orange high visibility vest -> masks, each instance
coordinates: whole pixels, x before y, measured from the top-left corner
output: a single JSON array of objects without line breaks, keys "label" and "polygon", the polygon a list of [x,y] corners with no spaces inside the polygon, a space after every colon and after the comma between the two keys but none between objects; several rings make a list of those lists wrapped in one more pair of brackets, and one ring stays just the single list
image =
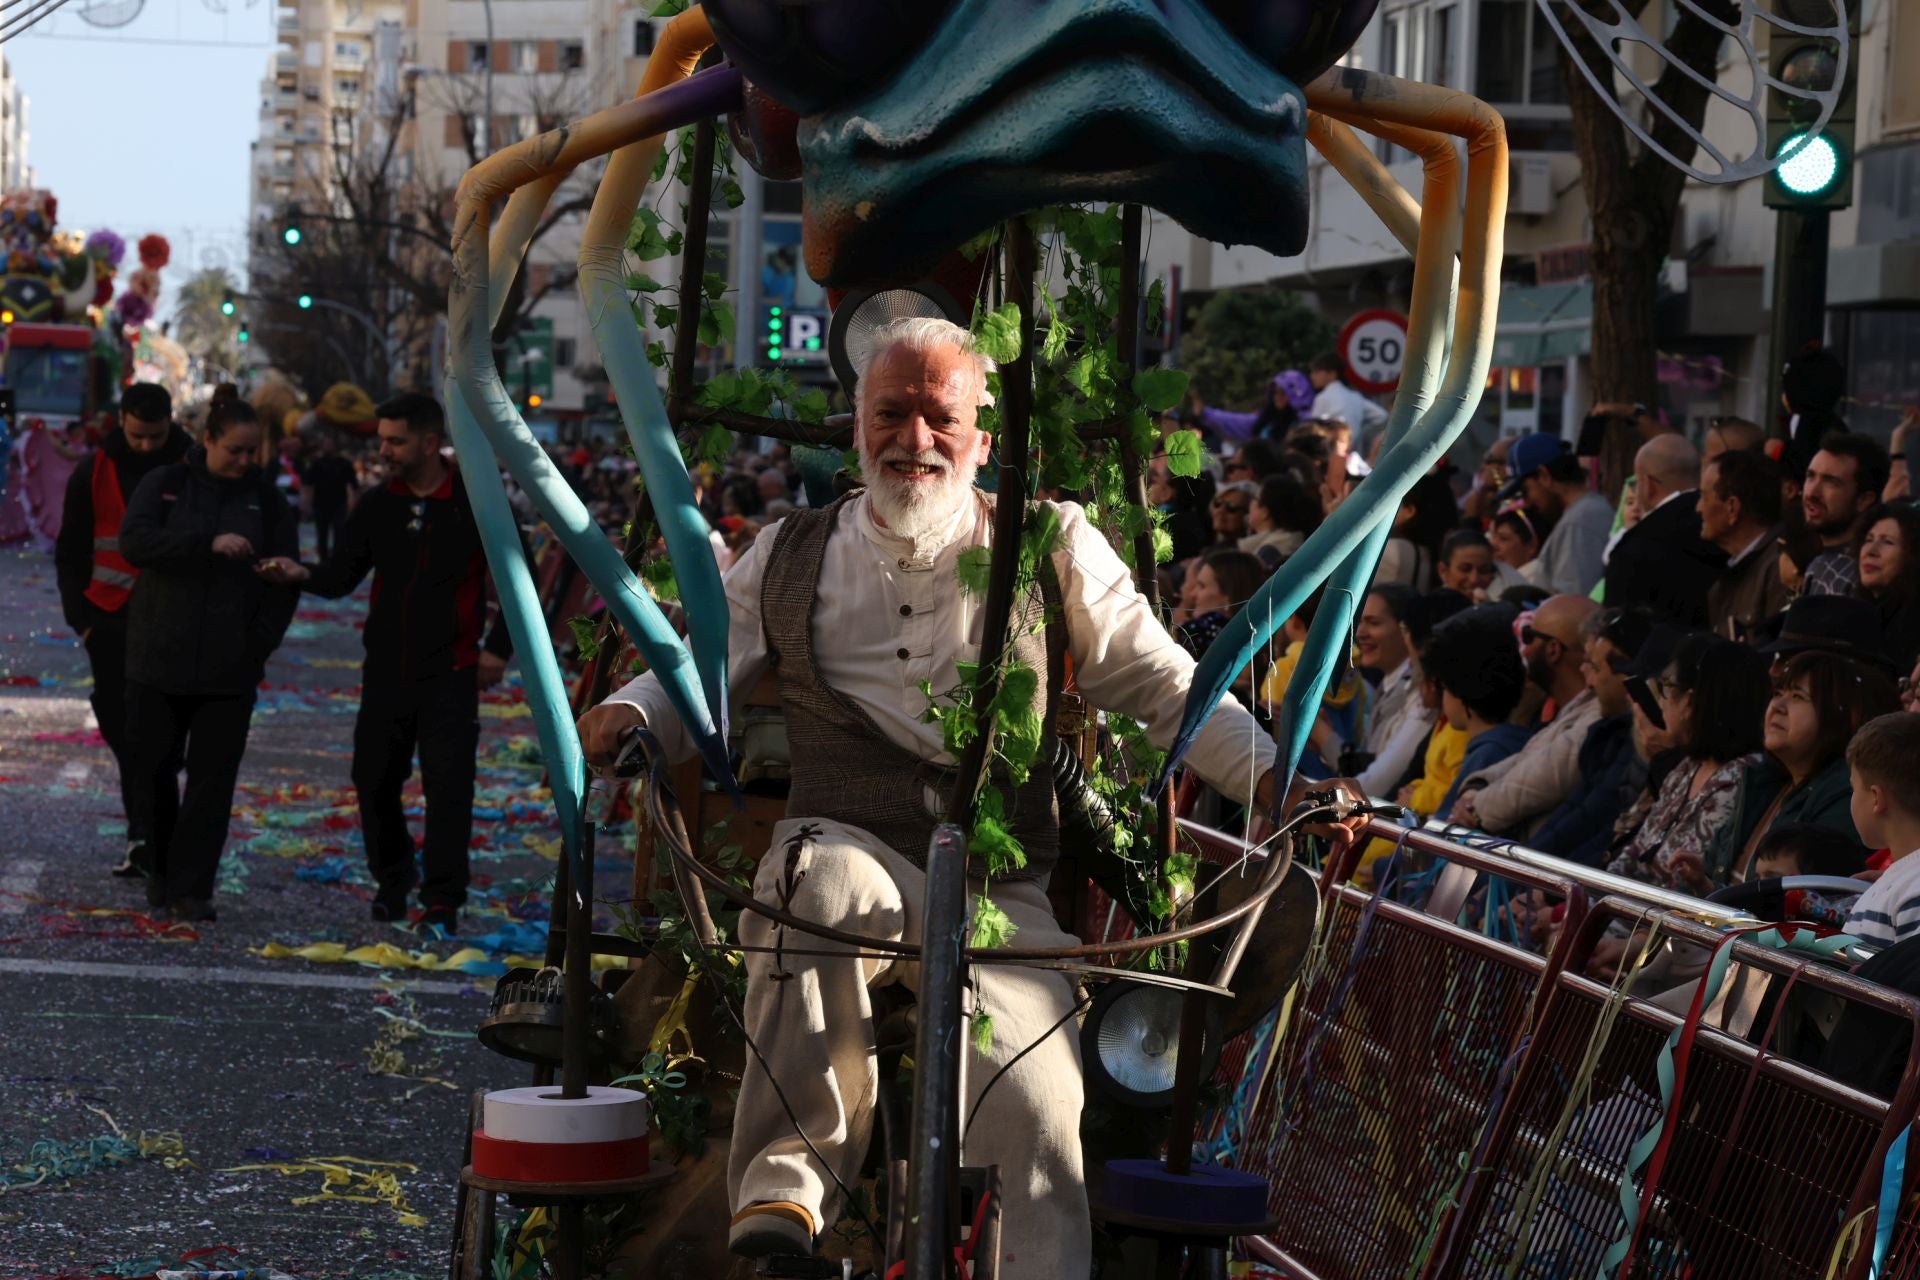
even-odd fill
[{"label": "orange high visibility vest", "polygon": [[84,594],[86,599],[105,612],[119,612],[126,604],[139,572],[121,555],[119,532],[127,508],[118,483],[116,466],[103,450],[97,450],[94,457],[91,486],[94,515],[93,565],[90,583]]}]

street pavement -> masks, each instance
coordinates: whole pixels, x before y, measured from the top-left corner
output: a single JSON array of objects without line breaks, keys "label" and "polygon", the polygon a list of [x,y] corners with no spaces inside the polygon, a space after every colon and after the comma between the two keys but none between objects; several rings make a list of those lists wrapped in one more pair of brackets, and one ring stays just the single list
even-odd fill
[{"label": "street pavement", "polygon": [[[269,666],[241,773],[214,923],[188,929],[149,919],[139,884],[106,874],[125,847],[114,763],[91,721],[86,656],[62,624],[50,557],[15,546],[0,549],[0,1067],[6,1090],[0,1141],[0,1278],[146,1276],[193,1254],[198,1266],[269,1266],[295,1276],[393,1280],[445,1274],[457,1168],[471,1089],[525,1085],[529,1068],[488,1053],[473,1036],[494,979],[484,972],[402,967],[411,951],[435,964],[477,943],[487,959],[540,946],[558,838],[517,684],[485,700],[474,860],[476,894],[457,940],[428,939],[368,918],[369,890],[348,778],[365,594],[337,603],[306,597],[288,639]],[[388,967],[256,953],[271,944],[393,945]],[[601,892],[625,897],[624,839],[602,839]]]}]

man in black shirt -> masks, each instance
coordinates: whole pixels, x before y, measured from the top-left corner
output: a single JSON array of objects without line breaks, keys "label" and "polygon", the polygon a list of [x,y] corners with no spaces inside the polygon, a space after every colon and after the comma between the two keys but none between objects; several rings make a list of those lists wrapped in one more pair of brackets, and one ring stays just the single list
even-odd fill
[{"label": "man in black shirt", "polygon": [[[381,921],[405,919],[410,891],[420,884],[421,924],[454,932],[466,892],[478,734],[478,690],[500,681],[510,646],[499,620],[482,646],[490,582],[480,537],[466,492],[442,453],[446,432],[442,407],[427,395],[405,392],[377,409],[381,453],[393,477],[384,486],[367,491],[354,506],[333,556],[313,567],[278,558],[260,565],[261,574],[335,599],[351,593],[371,570],[374,576],[373,600],[364,629],[363,698],[355,729],[352,777],[357,791],[369,866],[377,884],[371,917]],[[423,879],[418,875],[401,799],[417,745],[426,802]]]},{"label": "man in black shirt", "polygon": [[339,452],[337,439],[331,431],[321,430],[315,434],[314,453],[301,468],[301,478],[309,496],[316,535],[317,555],[324,561],[330,557],[334,546],[342,535],[352,493],[358,477],[353,463]]},{"label": "man in black shirt", "polygon": [[68,481],[54,559],[64,615],[87,649],[94,680],[91,702],[100,731],[119,766],[127,828],[127,851],[112,873],[124,877],[144,876],[153,868],[149,845],[152,833],[143,828],[130,783],[126,733],[127,605],[139,571],[120,554],[120,528],[130,498],[146,475],[183,458],[189,443],[185,433],[172,422],[172,401],[166,389],[154,383],[134,383],[122,394],[120,427],[103,438],[99,448],[76,467]]}]

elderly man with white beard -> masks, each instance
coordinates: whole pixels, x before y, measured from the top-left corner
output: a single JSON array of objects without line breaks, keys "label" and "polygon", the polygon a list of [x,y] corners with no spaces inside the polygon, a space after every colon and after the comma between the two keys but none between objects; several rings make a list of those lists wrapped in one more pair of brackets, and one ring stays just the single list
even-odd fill
[{"label": "elderly man with white beard", "polygon": [[[961,328],[937,319],[909,319],[878,331],[858,383],[857,440],[865,485],[823,509],[796,511],[762,532],[724,578],[731,610],[730,681],[735,692],[751,691],[771,669],[785,709],[793,769],[787,819],[777,825],[753,886],[756,898],[835,929],[898,940],[919,941],[926,853],[955,769],[924,690],[953,690],[981,647],[982,599],[963,589],[956,569],[963,551],[991,544],[994,500],[973,486],[991,440],[976,424],[992,366]],[[815,1237],[831,1224],[868,1148],[877,1085],[870,988],[917,979],[912,967],[880,958],[748,953],[745,1022],[774,1080],[750,1056],[736,1111],[729,1170],[733,1250],[748,1256],[811,1253]],[[976,967],[976,999],[994,1021],[991,1048],[968,1066],[966,1165],[999,1164],[1006,1194],[1003,1274],[1083,1278],[1090,1273],[1090,1234],[1078,1131],[1083,1095],[1077,1036],[1067,1027],[1076,1001],[1073,979],[1057,971],[1007,966]],[[1195,664],[1161,625],[1117,555],[1074,503],[1058,504],[1058,540],[1016,611],[1010,653],[1039,672],[1037,712],[1049,686],[1046,617],[1057,620],[1079,689],[1096,706],[1137,719],[1157,746],[1168,746],[1178,726]],[[1073,945],[1053,918],[1044,889],[1059,845],[1052,779],[1043,761],[1023,784],[996,775],[1006,820],[1027,854],[1024,868],[992,879],[986,891],[1017,929],[1014,947]],[[1186,759],[1203,778],[1236,801],[1270,804],[1274,743],[1231,698],[1210,719]],[[579,720],[589,762],[609,763],[628,727],[645,723],[676,760],[693,750],[655,678],[643,674]],[[744,943],[831,952],[833,944],[790,936],[747,912],[739,926]],[[978,1094],[999,1069],[1037,1041],[978,1107]]]}]

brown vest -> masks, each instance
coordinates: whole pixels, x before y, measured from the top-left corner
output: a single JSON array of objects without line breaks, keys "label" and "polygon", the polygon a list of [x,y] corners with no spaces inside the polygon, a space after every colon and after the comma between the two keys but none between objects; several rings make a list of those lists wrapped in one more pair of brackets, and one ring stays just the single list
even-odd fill
[{"label": "brown vest", "polygon": [[[784,707],[792,763],[788,816],[829,819],[865,829],[916,866],[924,866],[926,852],[952,786],[955,770],[921,758],[890,740],[863,710],[826,683],[814,661],[812,615],[825,553],[843,507],[853,495],[847,495],[825,508],[796,510],[782,520],[762,578],[761,613],[769,657]],[[1001,789],[1010,829],[1025,850],[1027,865],[999,880],[1043,879],[1059,855],[1058,807],[1046,751],[1051,747],[1065,645],[1057,579],[1049,556],[1044,559],[1037,589],[1030,587],[1016,604],[1009,649],[1013,657],[1033,668],[1040,677],[1034,706],[1043,723],[1042,751],[1024,784],[1014,788],[1000,765],[991,784]],[[977,877],[986,870],[977,860],[969,869]]]}]

